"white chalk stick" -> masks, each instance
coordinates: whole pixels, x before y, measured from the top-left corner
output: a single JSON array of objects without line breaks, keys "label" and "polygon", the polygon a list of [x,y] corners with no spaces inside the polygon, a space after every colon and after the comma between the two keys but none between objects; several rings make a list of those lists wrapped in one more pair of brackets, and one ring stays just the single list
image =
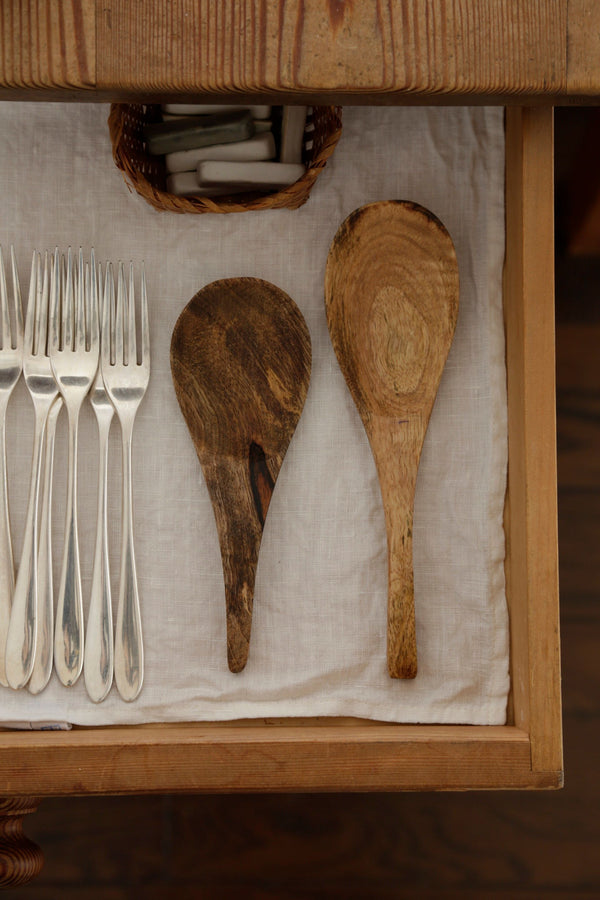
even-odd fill
[{"label": "white chalk stick", "polygon": [[269,119],[265,119],[261,120],[257,119],[253,119],[254,128],[255,134],[270,132],[272,131],[272,121]]},{"label": "white chalk stick", "polygon": [[307,111],[307,107],[297,106],[284,106],[282,120],[280,159],[281,163],[292,163],[297,164],[301,162]]},{"label": "white chalk stick", "polygon": [[254,119],[265,119],[269,117],[271,113],[271,106],[263,105],[250,106],[232,105],[190,104],[164,104],[161,108],[163,113],[174,115],[200,115],[217,113],[235,110],[249,109]]},{"label": "white chalk stick", "polygon": [[240,188],[250,190],[275,189],[285,187],[297,181],[305,172],[304,166],[300,164],[285,164],[277,162],[242,162],[214,161],[210,160],[199,162],[197,169],[198,182],[201,188],[217,185],[235,184]]},{"label": "white chalk stick", "polygon": [[233,185],[206,187],[201,188],[198,182],[196,171],[191,172],[187,171],[172,174],[167,177],[167,191],[172,194],[178,196],[220,196],[233,193]]},{"label": "white chalk stick", "polygon": [[260,161],[273,159],[276,153],[275,142],[271,132],[256,135],[246,141],[224,144],[184,151],[178,151],[165,155],[166,170],[171,173],[195,171],[199,162],[205,160],[245,161]]}]

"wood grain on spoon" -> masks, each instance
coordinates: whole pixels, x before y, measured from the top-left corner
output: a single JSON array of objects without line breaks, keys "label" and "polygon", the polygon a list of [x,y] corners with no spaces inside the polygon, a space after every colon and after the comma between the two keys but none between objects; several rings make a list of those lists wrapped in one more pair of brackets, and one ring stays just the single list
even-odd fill
[{"label": "wood grain on spoon", "polygon": [[310,376],[311,354],[310,336],[302,314],[288,295],[273,285],[257,278],[232,278],[213,282],[199,291],[181,313],[173,333],[171,347],[171,368],[177,397],[198,454],[212,502],[220,542],[226,594],[228,664],[232,672],[241,672],[247,661],[251,628],[255,575],[264,524],[275,483],[304,404]]},{"label": "wood grain on spoon", "polygon": [[431,212],[411,202],[387,201],[368,205],[353,212],[338,229],[328,256],[325,285],[327,319],[334,350],[365,427],[375,459],[384,506],[388,543],[388,671],[395,678],[415,678],[417,668],[412,552],[414,494],[421,451],[432,408],[455,329],[458,310],[458,270],[453,244],[444,226]]}]

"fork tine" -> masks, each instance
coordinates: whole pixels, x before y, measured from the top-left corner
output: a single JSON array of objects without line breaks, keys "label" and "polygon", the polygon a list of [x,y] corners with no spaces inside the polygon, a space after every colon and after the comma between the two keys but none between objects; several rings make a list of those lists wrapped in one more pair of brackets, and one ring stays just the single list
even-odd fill
[{"label": "fork tine", "polygon": [[124,330],[124,308],[126,301],[126,287],[123,262],[121,260],[119,264],[117,294],[114,329],[114,358],[116,363],[123,363]]},{"label": "fork tine", "polygon": [[84,299],[85,303],[85,318],[88,337],[90,333],[91,319],[91,311],[93,304],[97,302],[97,273],[94,248],[92,248],[90,254],[90,259],[89,266],[86,262],[86,287]]},{"label": "fork tine", "polygon": [[51,325],[50,344],[52,351],[57,352],[60,348],[61,334],[62,330],[61,325],[61,310],[60,306],[61,292],[61,284],[63,283],[62,260],[57,247],[54,253],[52,265],[50,297],[50,317]]},{"label": "fork tine", "polygon": [[13,285],[13,297],[15,321],[17,334],[14,339],[15,347],[19,350],[23,344],[23,336],[24,328],[20,284],[17,267],[14,246],[11,245],[11,261]]},{"label": "fork tine", "polygon": [[[61,254],[60,270],[61,274],[61,296],[65,296],[64,295],[66,291],[67,279],[67,260],[65,255]],[[61,325],[61,338],[62,336],[62,323]]]},{"label": "fork tine", "polygon": [[135,304],[135,295],[134,272],[133,262],[130,262],[129,277],[128,309],[127,340],[127,363],[134,366],[137,362],[136,337]]},{"label": "fork tine", "polygon": [[105,370],[111,363],[111,348],[114,342],[112,331],[112,327],[114,323],[114,282],[112,266],[109,262],[106,267],[104,289],[104,296],[102,309],[101,347],[102,366]]},{"label": "fork tine", "polygon": [[85,333],[87,334],[89,327],[91,304],[92,280],[91,265],[87,261],[85,264],[85,276],[83,298],[84,321],[85,325]]},{"label": "fork tine", "polygon": [[34,347],[36,355],[41,352],[46,341],[46,333],[44,323],[48,316],[44,317],[44,284],[42,270],[41,254],[37,253],[37,279],[36,302],[37,302]]},{"label": "fork tine", "polygon": [[98,277],[96,267],[95,250],[92,248],[90,256],[90,277],[91,281],[89,295],[89,303],[87,309],[87,317],[88,335],[90,351],[97,352],[99,347],[99,304]]},{"label": "fork tine", "polygon": [[42,321],[44,311],[43,308],[44,304],[42,271],[41,262],[41,254],[37,253],[36,268],[36,290],[35,294],[36,300],[33,349],[33,353],[37,355],[41,352],[43,345],[46,341],[46,333]]},{"label": "fork tine", "polygon": [[44,314],[44,282],[42,272],[41,254],[37,254],[37,280],[36,301],[37,305],[34,344],[34,351],[36,355],[42,352],[47,339],[45,324],[48,318]]},{"label": "fork tine", "polygon": [[103,275],[102,264],[101,262],[95,263],[95,253],[94,255],[94,263],[96,267],[96,291],[99,331],[99,342],[102,334],[103,321],[104,296],[103,283]]},{"label": "fork tine", "polygon": [[24,337],[24,350],[27,355],[31,355],[34,349],[35,331],[37,300],[37,283],[38,279],[37,270],[37,261],[38,253],[34,251],[32,257],[31,269]]},{"label": "fork tine", "polygon": [[86,270],[87,266],[84,266],[83,250],[80,246],[79,250],[78,271],[75,310],[75,324],[74,341],[73,346],[76,351],[86,351],[86,318],[85,314],[86,278]]},{"label": "fork tine", "polygon": [[0,336],[2,349],[7,349],[10,342],[10,320],[8,306],[8,298],[6,280],[2,250],[0,246],[0,295],[1,317],[1,331]]},{"label": "fork tine", "polygon": [[68,250],[66,267],[65,288],[62,299],[62,349],[72,349],[73,343],[73,314],[74,308],[75,276],[71,249],[69,246]]},{"label": "fork tine", "polygon": [[39,318],[39,324],[42,341],[40,352],[44,355],[49,355],[49,349],[48,324],[49,302],[50,271],[48,251],[45,250],[42,286],[42,296],[41,300],[42,306]]},{"label": "fork tine", "polygon": [[145,269],[144,263],[142,263],[141,280],[141,331],[142,353],[141,361],[142,365],[148,366],[150,361],[150,342],[149,329],[148,308],[146,282]]}]

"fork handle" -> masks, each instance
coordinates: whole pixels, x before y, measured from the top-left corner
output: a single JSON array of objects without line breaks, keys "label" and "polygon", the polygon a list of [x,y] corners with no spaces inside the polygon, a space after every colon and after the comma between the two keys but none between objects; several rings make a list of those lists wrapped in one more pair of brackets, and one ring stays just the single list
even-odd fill
[{"label": "fork handle", "polygon": [[100,702],[106,697],[112,686],[114,653],[113,648],[113,631],[108,548],[107,515],[108,440],[112,417],[112,413],[109,417],[98,418],[99,445],[98,500],[96,539],[89,610],[87,622],[84,661],[84,675],[86,688],[89,696],[95,702]]},{"label": "fork handle", "polygon": [[33,668],[36,642],[37,590],[37,516],[42,453],[42,442],[47,412],[36,412],[30,485],[22,552],[15,587],[6,647],[6,675],[10,687],[17,689],[23,688],[29,679]]},{"label": "fork handle", "polygon": [[8,501],[8,492],[6,462],[5,425],[6,403],[0,409],[0,556],[0,684],[7,686],[5,654],[14,586],[14,563],[11,536]]},{"label": "fork handle", "polygon": [[122,422],[123,474],[122,497],[122,538],[119,595],[116,629],[115,654],[115,679],[119,693],[125,701],[134,701],[142,689],[144,671],[143,643],[133,535],[132,472],[131,458],[132,424]]},{"label": "fork handle", "polygon": [[37,593],[36,646],[33,670],[27,687],[30,693],[37,694],[45,688],[51,676],[53,660],[53,631],[54,623],[52,561],[52,532],[51,525],[52,503],[52,482],[55,436],[58,416],[62,407],[62,398],[57,395],[50,409],[46,423],[44,439],[45,444],[37,564]]},{"label": "fork handle", "polygon": [[57,606],[54,648],[55,669],[61,682],[66,686],[73,685],[78,679],[83,667],[83,655],[84,637],[82,593],[80,569],[77,518],[77,447],[79,406],[74,408],[67,405],[69,428],[67,507],[66,517],[65,540]]}]

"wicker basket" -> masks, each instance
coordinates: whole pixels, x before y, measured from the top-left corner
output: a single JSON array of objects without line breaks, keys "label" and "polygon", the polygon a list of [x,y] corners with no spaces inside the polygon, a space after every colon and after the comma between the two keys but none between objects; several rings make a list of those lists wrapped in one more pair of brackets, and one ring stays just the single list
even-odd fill
[{"label": "wicker basket", "polygon": [[108,122],[115,163],[122,172],[129,187],[135,189],[153,208],[179,213],[223,213],[282,208],[295,209],[305,203],[315,182],[341,135],[341,107],[314,106],[307,117],[304,147],[305,174],[296,182],[282,190],[268,194],[254,192],[215,198],[201,197],[180,197],[166,192],[166,172],[163,157],[149,155],[146,151],[143,136],[143,125],[161,119],[160,105],[112,104]]}]

